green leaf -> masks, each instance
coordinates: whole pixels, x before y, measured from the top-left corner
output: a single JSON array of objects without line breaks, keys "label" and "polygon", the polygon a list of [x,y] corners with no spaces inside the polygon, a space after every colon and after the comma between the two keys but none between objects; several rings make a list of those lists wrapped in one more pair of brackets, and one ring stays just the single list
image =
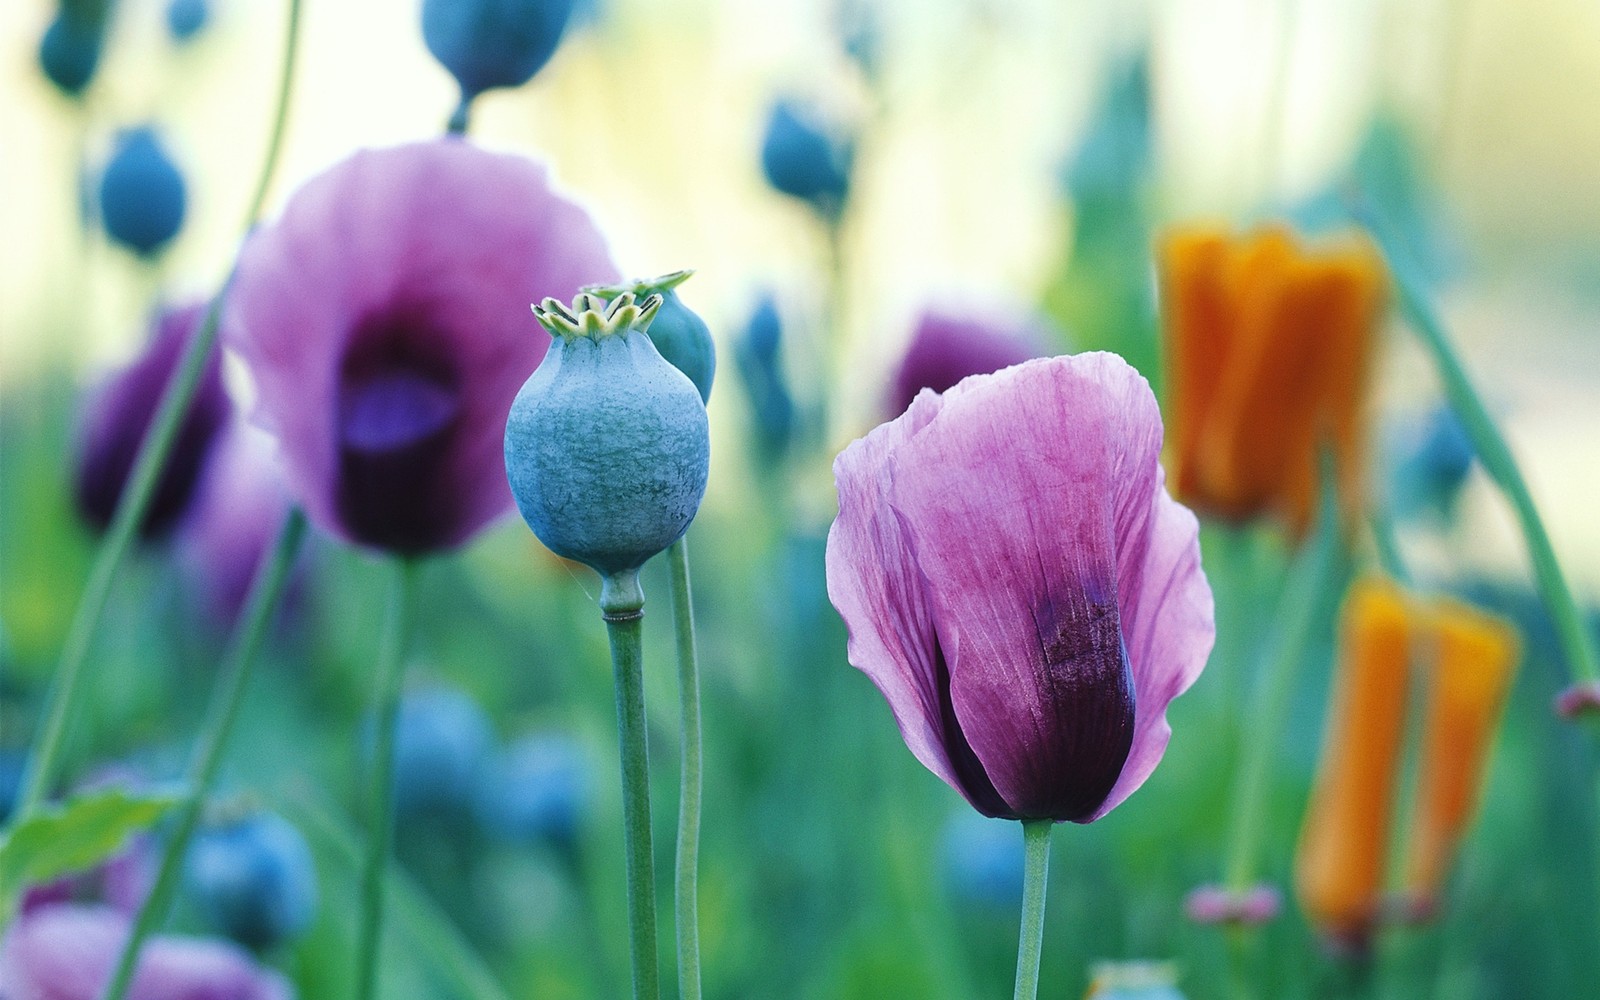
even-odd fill
[{"label": "green leaf", "polygon": [[11,913],[14,901],[26,886],[48,881],[68,873],[90,867],[117,851],[131,834],[149,828],[183,798],[177,792],[132,792],[124,788],[110,788],[74,796],[65,802],[41,807],[32,815],[0,836],[0,922]]}]

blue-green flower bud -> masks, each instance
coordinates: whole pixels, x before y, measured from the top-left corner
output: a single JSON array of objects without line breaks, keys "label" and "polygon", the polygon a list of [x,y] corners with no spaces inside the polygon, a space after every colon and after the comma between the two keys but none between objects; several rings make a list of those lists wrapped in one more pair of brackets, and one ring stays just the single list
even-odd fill
[{"label": "blue-green flower bud", "polygon": [[682,302],[676,291],[677,287],[694,274],[693,270],[681,270],[661,277],[607,285],[586,285],[583,291],[600,296],[608,302],[625,293],[632,293],[639,302],[651,295],[661,295],[662,305],[649,325],[648,335],[661,355],[695,384],[703,401],[708,402],[716,370],[715,344],[707,324]]},{"label": "blue-green flower bud", "polygon": [[551,552],[587,564],[607,578],[629,574],[682,536],[697,512],[708,479],[709,428],[703,401],[691,380],[666,361],[645,332],[663,305],[657,294],[640,301],[628,292],[607,303],[598,296],[581,292],[569,308],[553,298],[534,306],[534,314],[557,341],[514,400],[507,422],[505,456],[510,487],[525,521]]}]

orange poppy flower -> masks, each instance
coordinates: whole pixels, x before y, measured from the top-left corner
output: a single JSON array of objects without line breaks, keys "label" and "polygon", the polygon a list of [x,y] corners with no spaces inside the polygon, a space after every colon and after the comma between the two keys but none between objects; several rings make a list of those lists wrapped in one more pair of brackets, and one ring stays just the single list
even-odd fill
[{"label": "orange poppy flower", "polygon": [[1517,633],[1504,621],[1456,602],[1439,602],[1433,617],[1433,654],[1428,682],[1429,698],[1421,741],[1416,806],[1408,841],[1405,883],[1407,895],[1420,914],[1431,911],[1478,805],[1492,744],[1519,658]]},{"label": "orange poppy flower", "polygon": [[1305,818],[1296,859],[1296,890],[1305,914],[1329,937],[1360,948],[1382,916],[1392,811],[1404,747],[1411,664],[1415,661],[1425,682],[1426,702],[1418,746],[1418,783],[1406,841],[1405,892],[1411,917],[1429,916],[1475,812],[1494,736],[1520,651],[1514,630],[1501,620],[1450,599],[1420,603],[1386,580],[1372,579],[1357,583],[1346,601],[1332,703],[1318,775]]},{"label": "orange poppy flower", "polygon": [[1319,445],[1330,442],[1337,461],[1343,506],[1351,512],[1359,507],[1366,436],[1364,406],[1370,361],[1387,300],[1387,273],[1381,257],[1369,240],[1354,236],[1320,250],[1304,249],[1287,228],[1273,225],[1241,238],[1215,228],[1187,228],[1170,232],[1159,248],[1174,494],[1202,514],[1237,521],[1275,514],[1299,534],[1309,525],[1315,502]]},{"label": "orange poppy flower", "polygon": [[1415,631],[1412,609],[1404,594],[1390,582],[1375,579],[1358,582],[1346,600],[1332,702],[1317,779],[1305,819],[1296,859],[1296,889],[1303,911],[1330,936],[1357,945],[1366,939],[1379,915],[1398,762],[1404,740],[1409,654]]}]

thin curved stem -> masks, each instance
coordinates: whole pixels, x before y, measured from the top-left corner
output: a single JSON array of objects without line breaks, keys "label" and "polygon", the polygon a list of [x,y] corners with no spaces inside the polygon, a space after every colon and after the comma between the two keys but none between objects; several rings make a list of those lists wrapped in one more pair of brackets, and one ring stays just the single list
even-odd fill
[{"label": "thin curved stem", "polygon": [[287,515],[275,542],[256,570],[243,612],[213,688],[205,723],[195,743],[188,770],[187,788],[163,851],[154,885],[139,910],[128,938],[124,943],[113,974],[101,996],[105,1000],[122,1000],[129,988],[143,943],[165,918],[180,877],[190,841],[202,813],[246,691],[258,653],[268,631],[293,562],[303,541],[307,524],[303,513],[297,508]]},{"label": "thin curved stem", "polygon": [[637,570],[604,579],[601,600],[613,660],[620,747],[631,957],[635,1000],[659,1000],[660,988],[657,954],[657,924],[649,788],[647,728],[642,670],[642,618],[643,596],[638,586]]},{"label": "thin curved stem", "polygon": [[1037,1000],[1040,963],[1042,953],[1044,916],[1048,875],[1048,847],[1053,820],[1024,821],[1025,867],[1024,895],[1022,903],[1014,1000]]},{"label": "thin curved stem", "polygon": [[367,843],[361,884],[361,907],[357,954],[356,996],[361,1000],[369,1000],[376,995],[377,963],[381,940],[386,866],[394,829],[393,796],[394,748],[402,686],[404,655],[412,609],[416,564],[408,559],[393,562],[385,622],[376,665],[375,708],[376,744],[373,756],[373,773],[369,788]]},{"label": "thin curved stem", "polygon": [[702,991],[699,951],[697,879],[703,782],[700,696],[697,653],[686,538],[681,538],[668,548],[679,671],[681,716],[681,774],[675,880],[675,922],[679,969],[680,1000],[699,1000]]},{"label": "thin curved stem", "polygon": [[[13,813],[13,824],[22,822],[35,810],[56,778],[67,725],[76,712],[82,693],[82,669],[117,573],[147,513],[156,486],[197,389],[205,364],[215,345],[225,287],[212,300],[196,336],[189,342],[154,416],[107,532],[99,547],[86,587],[74,614],[46,700],[45,721],[31,752]],[[246,218],[246,232],[256,224],[280,155],[297,55],[301,0],[290,0],[285,45],[274,120],[262,169]]]},{"label": "thin curved stem", "polygon": [[1513,508],[1529,554],[1542,599],[1555,624],[1564,653],[1576,680],[1592,683],[1600,682],[1600,657],[1564,575],[1532,495],[1509,446],[1479,395],[1430,303],[1411,260],[1375,219],[1367,219],[1389,262],[1398,295],[1401,312],[1427,349],[1438,371],[1448,399],[1473,444],[1483,468]]}]

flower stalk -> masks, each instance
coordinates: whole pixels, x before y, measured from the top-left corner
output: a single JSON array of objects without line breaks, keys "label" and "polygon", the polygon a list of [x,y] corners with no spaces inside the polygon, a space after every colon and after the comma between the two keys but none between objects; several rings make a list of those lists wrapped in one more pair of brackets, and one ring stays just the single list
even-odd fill
[{"label": "flower stalk", "polygon": [[[217,337],[226,283],[210,304],[199,331],[189,343],[154,416],[111,523],[99,547],[82,597],[74,614],[46,700],[45,725],[34,742],[13,812],[13,824],[20,824],[37,808],[56,778],[66,729],[81,700],[83,667],[117,573],[144,519]],[[289,0],[284,49],[272,127],[262,167],[243,227],[246,233],[257,224],[280,158],[297,56],[302,0]]]},{"label": "flower stalk", "polygon": [[1428,351],[1441,378],[1447,397],[1472,442],[1484,470],[1512,506],[1529,553],[1539,591],[1553,622],[1575,681],[1585,684],[1600,684],[1600,656],[1572,594],[1534,500],[1505,437],[1496,424],[1456,352],[1443,325],[1429,302],[1415,264],[1396,240],[1373,219],[1367,220],[1389,261],[1402,315]]},{"label": "flower stalk", "polygon": [[1277,616],[1281,626],[1258,678],[1252,700],[1250,724],[1243,730],[1248,744],[1233,796],[1229,850],[1224,876],[1224,887],[1240,898],[1253,887],[1265,814],[1266,787],[1286,719],[1298,666],[1304,657],[1321,597],[1334,587],[1341,560],[1337,558],[1340,541],[1339,518],[1331,461],[1325,461],[1317,535],[1295,562]]},{"label": "flower stalk", "polygon": [[698,663],[686,537],[676,541],[667,549],[673,600],[679,674],[681,717],[680,753],[681,757],[680,791],[675,878],[675,923],[678,955],[680,1000],[699,1000],[701,992],[698,922],[698,864],[702,794],[702,750]]},{"label": "flower stalk", "polygon": [[1019,935],[1018,960],[1013,1000],[1033,1000],[1037,997],[1043,941],[1043,930],[1048,874],[1048,847],[1053,820],[1023,821],[1025,852],[1025,876]]},{"label": "flower stalk", "polygon": [[377,995],[377,961],[380,948],[384,910],[385,870],[394,830],[393,776],[396,735],[402,686],[404,653],[413,609],[416,563],[410,559],[392,560],[387,609],[375,668],[376,740],[369,791],[367,843],[362,873],[360,922],[357,949],[357,1000],[370,1000]]},{"label": "flower stalk", "polygon": [[608,633],[613,660],[620,747],[631,956],[635,1000],[659,1000],[660,988],[657,955],[657,923],[649,787],[647,726],[642,671],[642,642],[643,599],[636,568],[607,576],[603,581],[600,603]]},{"label": "flower stalk", "polygon": [[258,653],[272,621],[292,565],[304,538],[307,523],[301,510],[293,508],[287,516],[273,546],[256,571],[241,621],[224,659],[208,707],[205,724],[195,744],[187,776],[187,789],[161,856],[154,885],[141,906],[130,933],[122,947],[115,970],[102,995],[103,1000],[121,1000],[128,992],[143,944],[165,918],[180,877],[190,841],[201,816],[249,682]]}]

